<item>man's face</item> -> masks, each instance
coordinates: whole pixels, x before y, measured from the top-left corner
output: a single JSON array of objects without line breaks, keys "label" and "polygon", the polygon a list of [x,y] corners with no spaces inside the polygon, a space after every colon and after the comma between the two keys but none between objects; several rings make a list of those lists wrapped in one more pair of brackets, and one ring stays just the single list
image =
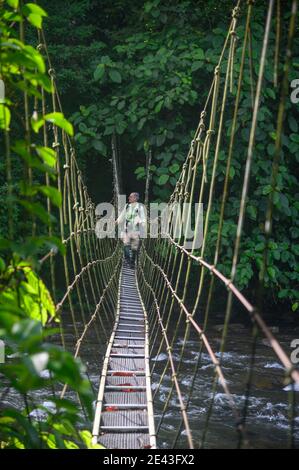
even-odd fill
[{"label": "man's face", "polygon": [[136,194],[132,193],[129,195],[129,202],[132,203],[137,202],[137,198]]}]

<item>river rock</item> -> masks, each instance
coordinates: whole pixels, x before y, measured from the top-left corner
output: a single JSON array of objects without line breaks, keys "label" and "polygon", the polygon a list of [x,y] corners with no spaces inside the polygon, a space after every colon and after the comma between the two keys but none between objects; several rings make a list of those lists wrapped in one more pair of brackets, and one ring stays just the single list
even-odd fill
[{"label": "river rock", "polygon": [[217,331],[219,332],[223,331],[223,325],[215,325],[213,328]]},{"label": "river rock", "polygon": [[271,389],[275,387],[275,384],[274,384],[272,379],[267,377],[258,377],[253,380],[253,382],[254,386],[259,389]]},{"label": "river rock", "polygon": [[[234,332],[238,331],[242,329],[244,329],[244,325],[239,323],[231,323],[229,326],[228,330],[230,331],[234,331]],[[221,332],[223,331],[224,327],[224,325],[222,324],[220,325],[216,325],[213,327],[216,331]]]},{"label": "river rock", "polygon": [[271,347],[272,347],[269,340],[267,338],[263,338],[261,341],[261,342],[264,346]]},{"label": "river rock", "polygon": [[244,329],[244,325],[240,323],[233,323],[229,325],[229,330],[236,331],[240,331],[238,330]]},{"label": "river rock", "polygon": [[271,331],[271,332],[275,334],[279,333],[279,327],[277,326],[271,326],[267,328]]}]

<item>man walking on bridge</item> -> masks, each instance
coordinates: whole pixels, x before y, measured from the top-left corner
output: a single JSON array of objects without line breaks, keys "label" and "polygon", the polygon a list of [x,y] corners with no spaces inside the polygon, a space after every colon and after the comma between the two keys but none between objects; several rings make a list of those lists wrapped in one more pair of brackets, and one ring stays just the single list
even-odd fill
[{"label": "man walking on bridge", "polygon": [[132,269],[135,267],[135,263],[140,246],[140,239],[143,235],[145,231],[146,217],[143,204],[139,203],[139,193],[134,192],[129,195],[129,202],[124,209],[116,221],[116,225],[124,222],[124,227],[121,235],[124,245],[124,253],[125,259]]}]

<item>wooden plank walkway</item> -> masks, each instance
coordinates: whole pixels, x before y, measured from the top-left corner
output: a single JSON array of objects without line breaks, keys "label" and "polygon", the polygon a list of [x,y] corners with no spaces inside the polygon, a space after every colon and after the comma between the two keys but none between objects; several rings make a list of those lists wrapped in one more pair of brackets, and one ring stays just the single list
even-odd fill
[{"label": "wooden plank walkway", "polygon": [[98,442],[111,449],[131,449],[156,448],[156,443],[149,362],[148,325],[146,312],[138,288],[135,270],[131,269],[124,263],[122,269],[119,286],[118,301],[115,323],[108,345],[103,365],[96,408],[93,430],[93,443]]}]

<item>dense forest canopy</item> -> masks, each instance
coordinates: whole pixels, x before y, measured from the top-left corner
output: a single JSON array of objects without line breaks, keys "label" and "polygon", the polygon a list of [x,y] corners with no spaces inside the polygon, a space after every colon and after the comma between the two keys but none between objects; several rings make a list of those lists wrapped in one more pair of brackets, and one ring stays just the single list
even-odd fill
[{"label": "dense forest canopy", "polygon": [[[122,185],[125,192],[136,189],[143,193],[144,187],[146,154],[150,148],[153,155],[151,193],[152,199],[166,201],[173,190],[194,133],[225,36],[232,9],[232,1],[208,2],[178,1],[169,3],[162,0],[143,2],[126,1],[110,2],[86,0],[68,3],[56,0],[41,3],[49,14],[44,23],[64,105],[75,127],[75,137],[82,167],[85,171],[91,193],[96,202],[110,198],[111,186],[107,174],[112,178],[111,157],[111,136],[116,132],[122,169]],[[266,280],[271,311],[273,303],[286,301],[284,310],[297,309],[298,303],[298,211],[298,180],[297,173],[299,149],[298,132],[298,106],[288,99],[285,132],[277,186],[274,197],[275,211],[274,216],[275,222]],[[247,219],[238,274],[238,285],[254,295],[254,287],[261,261],[264,239],[260,230],[265,217],[266,202],[270,189],[270,172],[274,151],[276,116],[276,104],[279,91],[275,84],[274,58],[276,49],[276,21],[271,32],[252,172],[250,200],[247,209]],[[228,275],[238,211],[242,177],[252,115],[252,100],[251,79],[247,63],[238,121],[238,137],[234,151],[223,243],[225,251],[220,267]],[[252,80],[256,84],[266,14],[265,3],[256,1],[253,15],[251,44],[253,65]],[[211,229],[211,242],[215,238],[226,160],[226,153],[221,151],[217,179],[214,225]],[[281,24],[281,38],[279,46],[279,72],[281,76],[286,43],[288,12]],[[290,82],[295,78],[298,70],[298,38],[296,36]],[[226,114],[224,146],[228,141],[234,104]],[[245,18],[241,16],[237,32],[241,44]],[[228,98],[232,104],[236,91],[236,82]]]},{"label": "dense forest canopy", "polygon": [[[48,341],[49,337],[59,334],[61,326],[55,307],[55,288],[50,295],[49,269],[43,267],[42,256],[58,252],[66,263],[65,246],[60,237],[63,228],[65,238],[71,235],[61,222],[62,192],[57,186],[58,151],[57,132],[74,143],[83,175],[94,201],[110,200],[112,191],[111,138],[116,137],[122,173],[122,191],[144,190],[146,156],[152,151],[150,200],[167,201],[178,179],[199,119],[225,38],[233,6],[232,1],[149,1],[119,0],[114,2],[87,0],[68,2],[57,0],[34,3],[15,0],[0,0],[0,76],[5,85],[5,96],[0,103],[0,141],[3,157],[0,164],[0,248],[0,335],[5,341],[12,362],[0,366],[2,399],[12,389],[24,402],[24,411],[9,407],[0,411],[0,447],[59,448],[91,447],[89,426],[92,415],[92,390],[82,363],[65,350]],[[299,221],[298,164],[299,160],[298,103],[287,99],[278,175],[275,189],[271,186],[270,177],[276,139],[277,103],[286,50],[289,10],[282,9],[279,23],[275,17],[271,31],[258,122],[248,201],[236,285],[249,299],[254,299],[265,245],[264,224],[269,193],[273,192],[274,216],[265,281],[265,311],[297,318],[299,302]],[[256,1],[253,12],[250,48],[251,61],[247,59],[237,124],[237,135],[229,177],[229,189],[223,229],[221,261],[216,267],[229,277],[253,107],[253,97],[258,75],[266,12],[265,1]],[[237,60],[233,67],[224,124],[223,146],[219,155],[215,191],[205,256],[211,262],[216,238],[236,90],[236,79],[239,65]],[[79,399],[85,416],[79,413],[79,407],[66,397],[52,399],[55,412],[27,400],[33,391],[58,388],[65,383]],[[290,94],[292,81],[297,78],[299,65],[299,38],[297,25],[290,74]],[[52,109],[55,79],[58,86],[65,113]],[[244,35],[244,17],[241,13],[236,33],[241,42]],[[32,419],[31,413],[37,409],[47,416],[41,421]],[[49,47],[47,51],[40,32],[42,23]],[[54,147],[47,137],[47,129],[54,134]],[[207,179],[212,175],[212,165],[207,162]],[[63,294],[59,281],[56,294]],[[56,265],[59,277],[62,261]],[[47,70],[49,57],[53,68]],[[237,44],[236,55],[242,48]]]}]

